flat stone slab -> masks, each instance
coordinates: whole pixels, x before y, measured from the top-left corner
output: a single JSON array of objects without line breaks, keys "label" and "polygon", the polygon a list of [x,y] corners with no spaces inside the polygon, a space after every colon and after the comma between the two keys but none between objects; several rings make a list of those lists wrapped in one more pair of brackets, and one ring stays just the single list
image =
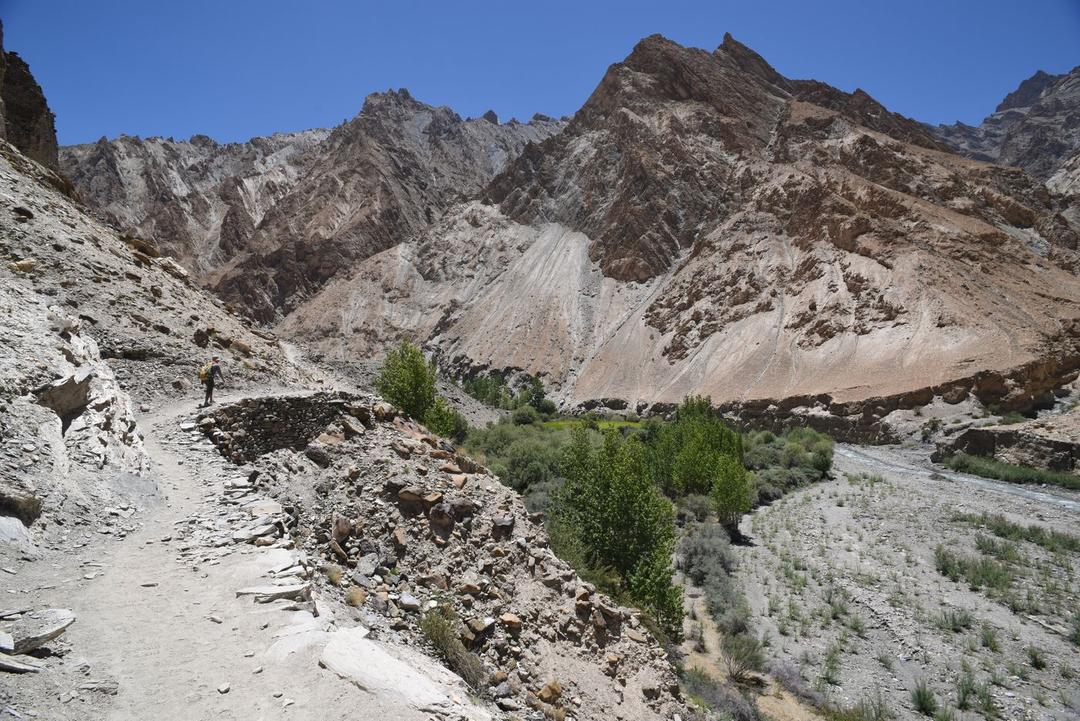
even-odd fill
[{"label": "flat stone slab", "polygon": [[0,671],[4,671],[14,673],[29,673],[41,671],[41,667],[19,660],[7,655],[0,654]]},{"label": "flat stone slab", "polygon": [[7,629],[13,640],[13,654],[25,654],[38,648],[60,636],[76,619],[74,613],[66,609],[50,609],[36,613],[29,614],[10,624]]},{"label": "flat stone slab", "polygon": [[256,501],[244,506],[251,516],[256,518],[268,516],[276,516],[282,514],[283,510],[281,504],[275,501],[265,499]]},{"label": "flat stone slab", "polygon": [[256,603],[266,603],[281,599],[297,600],[307,598],[310,594],[310,583],[276,586],[271,585],[245,588],[235,592],[237,597],[252,595]]},{"label": "flat stone slab", "polygon": [[332,634],[319,659],[319,665],[359,688],[386,701],[427,713],[465,718],[475,721],[492,721],[490,713],[470,701],[468,689],[459,677],[425,656],[408,648],[388,645],[366,638],[368,631],[363,626],[338,630]]}]

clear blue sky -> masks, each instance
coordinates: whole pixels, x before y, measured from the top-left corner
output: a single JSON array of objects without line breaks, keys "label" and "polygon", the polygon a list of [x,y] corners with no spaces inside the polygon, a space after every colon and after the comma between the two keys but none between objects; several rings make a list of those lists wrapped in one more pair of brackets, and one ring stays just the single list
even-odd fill
[{"label": "clear blue sky", "polygon": [[61,143],[68,144],[125,134],[185,137],[202,132],[225,142],[280,131],[335,125],[357,113],[367,92],[404,86],[424,102],[447,105],[469,117],[493,108],[501,118],[572,114],[595,87],[608,65],[624,58],[638,39],[657,31],[683,44],[714,49],[728,30],[789,77],[819,79],[849,91],[861,86],[892,109],[928,122],[978,122],[1005,94],[1038,69],[1061,73],[1080,63],[1080,2],[1076,0],[807,0],[737,1],[645,0],[440,1],[221,0],[0,0],[6,47],[27,59],[55,111]]}]

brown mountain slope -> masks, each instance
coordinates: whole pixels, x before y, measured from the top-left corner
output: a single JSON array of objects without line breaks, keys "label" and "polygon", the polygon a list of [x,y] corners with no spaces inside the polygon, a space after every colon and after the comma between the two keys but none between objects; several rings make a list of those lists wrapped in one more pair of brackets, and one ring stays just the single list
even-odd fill
[{"label": "brown mountain slope", "polygon": [[[981,371],[1010,369],[1066,347],[1063,335],[1080,312],[1080,282],[1073,273],[1077,236],[1045,190],[1021,171],[976,162],[945,152],[918,124],[886,111],[862,93],[848,94],[814,83],[783,79],[761,58],[729,37],[715,53],[683,48],[655,35],[641,42],[624,62],[614,65],[563,133],[527,150],[489,185],[484,202],[463,204],[415,240],[365,260],[288,318],[280,328],[337,354],[373,353],[402,334],[422,339],[450,365],[467,373],[484,367],[540,372],[571,406],[609,399],[644,404],[675,402],[687,393],[707,393],[722,401],[830,394],[836,400],[858,400],[943,384]],[[1030,389],[1008,387],[998,393],[1010,403],[1031,403]]]},{"label": "brown mountain slope", "polygon": [[369,95],[359,116],[334,131],[319,150],[320,158],[294,188],[268,212],[252,238],[247,252],[219,271],[211,287],[225,299],[247,309],[257,319],[270,322],[281,310],[288,311],[347,265],[401,242],[438,218],[449,205],[479,190],[531,141],[539,141],[558,131],[563,123],[540,117],[527,125],[514,122],[503,124],[484,118],[464,121],[449,108],[424,105],[403,90]]},{"label": "brown mountain slope", "polygon": [[419,103],[403,90],[370,95],[357,117],[333,130],[312,130],[223,145],[201,135],[187,140],[125,138],[63,148],[61,164],[89,204],[113,225],[152,240],[180,261],[233,306],[266,323],[295,305],[345,266],[404,240],[436,219],[448,205],[478,191],[530,142],[540,141],[561,129],[563,122],[539,116],[529,123],[501,123],[492,115],[465,121],[451,110]]}]

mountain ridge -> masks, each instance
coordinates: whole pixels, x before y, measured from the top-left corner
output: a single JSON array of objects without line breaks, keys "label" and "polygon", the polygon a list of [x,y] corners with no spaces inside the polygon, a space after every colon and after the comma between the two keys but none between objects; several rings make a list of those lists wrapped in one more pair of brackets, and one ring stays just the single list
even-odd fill
[{"label": "mountain ridge", "polygon": [[[370,354],[401,336],[421,339],[458,374],[514,368],[542,375],[569,407],[584,407],[606,399],[629,408],[671,403],[690,393],[709,393],[716,402],[830,395],[839,403],[891,396],[969,378],[978,370],[1004,371],[1031,362],[1046,349],[1042,338],[1069,327],[1077,311],[1076,232],[1048,194],[1021,171],[962,159],[915,121],[874,110],[876,100],[807,81],[789,81],[731,38],[711,55],[652,35],[611,68],[563,132],[526,149],[482,193],[407,243],[361,263],[287,318],[279,328],[334,355]],[[1050,304],[1032,288],[1045,288],[1051,275],[1057,289]],[[1018,314],[1007,313],[994,288],[1004,288]],[[1016,388],[1015,404],[1030,405],[1034,394]]]}]

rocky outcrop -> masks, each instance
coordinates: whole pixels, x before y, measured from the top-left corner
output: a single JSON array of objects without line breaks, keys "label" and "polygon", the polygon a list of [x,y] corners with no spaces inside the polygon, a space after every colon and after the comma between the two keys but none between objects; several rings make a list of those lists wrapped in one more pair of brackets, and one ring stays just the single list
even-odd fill
[{"label": "rocky outcrop", "polygon": [[528,148],[485,189],[483,199],[459,205],[414,239],[373,256],[334,281],[279,325],[280,332],[298,337],[336,358],[374,355],[403,336],[423,340],[446,368],[463,376],[479,370],[521,370],[541,376],[567,408],[615,398],[631,407],[675,403],[688,393],[709,394],[716,403],[767,404],[772,399],[830,397],[829,406],[896,397],[987,373],[1005,376],[1057,354],[1063,339],[1071,348],[1080,293],[1076,232],[1046,189],[1020,170],[970,160],[943,150],[940,141],[915,122],[888,112],[864,93],[848,94],[810,81],[790,81],[730,36],[714,53],[685,48],[658,36],[643,39],[624,62],[613,65],[563,132]]},{"label": "rocky outcrop", "polygon": [[957,122],[951,126],[939,125],[934,131],[943,141],[968,157],[1022,168],[1040,180],[1048,180],[1080,147],[1080,66],[1065,74],[1052,75],[1040,70],[1023,82],[998,105],[994,112],[976,127]]},{"label": "rocky outcrop", "polygon": [[997,426],[970,428],[938,447],[933,459],[939,462],[951,455],[959,453],[975,456],[991,457],[1004,462],[1022,466],[1069,472],[1080,470],[1080,436],[1057,437],[1052,433],[1047,433],[1038,427],[1026,423],[1015,426]]},{"label": "rocky outcrop", "polygon": [[136,392],[144,400],[172,396],[191,386],[196,368],[207,352],[196,343],[196,335],[212,327],[214,342],[238,381],[299,378],[275,343],[253,333],[192,282],[176,264],[131,239],[125,240],[88,217],[58,189],[63,184],[57,175],[5,145],[0,148],[0,197],[6,199],[0,217],[0,308],[4,330],[0,337],[0,430],[0,514],[37,526],[54,519],[98,518],[101,509],[153,493],[151,482],[137,479],[147,464],[129,393]]},{"label": "rocky outcrop", "polygon": [[4,50],[2,24],[0,26],[0,108],[0,139],[5,139],[26,156],[54,170],[58,169],[58,147],[53,114],[49,108],[42,90],[31,73],[28,65],[17,53]]}]

